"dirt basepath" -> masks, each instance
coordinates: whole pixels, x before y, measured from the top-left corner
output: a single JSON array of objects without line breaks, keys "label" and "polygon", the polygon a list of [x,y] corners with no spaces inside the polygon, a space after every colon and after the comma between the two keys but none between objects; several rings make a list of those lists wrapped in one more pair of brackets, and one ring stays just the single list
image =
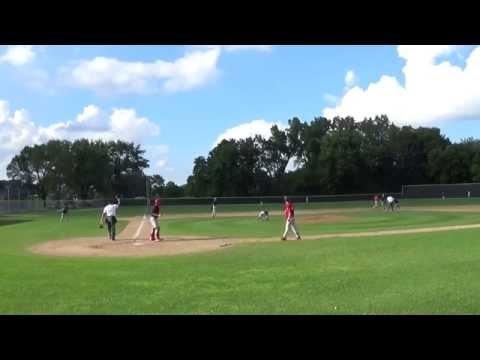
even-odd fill
[{"label": "dirt basepath", "polygon": [[118,235],[116,241],[111,241],[106,237],[93,237],[51,241],[34,246],[28,249],[34,253],[57,256],[104,257],[137,257],[167,255],[173,255],[221,249],[224,242],[222,239],[217,239],[209,237],[195,236],[174,236],[162,237],[162,242],[154,242],[147,240],[149,236],[150,226],[147,219],[140,217],[131,218],[125,229]]},{"label": "dirt basepath", "polygon": [[[223,250],[239,244],[266,242],[280,242],[280,237],[246,238],[216,238],[201,236],[164,236],[162,242],[152,242],[148,240],[149,225],[146,219],[137,217],[131,219],[126,227],[118,236],[118,240],[112,242],[105,238],[80,238],[47,242],[31,247],[31,251],[38,254],[57,256],[90,257],[139,257],[164,256]],[[461,225],[408,229],[386,230],[363,232],[327,234],[303,236],[303,240],[317,240],[331,238],[351,238],[392,235],[426,233],[480,228],[480,224],[472,224],[470,225]],[[223,247],[226,242],[228,246]]]}]

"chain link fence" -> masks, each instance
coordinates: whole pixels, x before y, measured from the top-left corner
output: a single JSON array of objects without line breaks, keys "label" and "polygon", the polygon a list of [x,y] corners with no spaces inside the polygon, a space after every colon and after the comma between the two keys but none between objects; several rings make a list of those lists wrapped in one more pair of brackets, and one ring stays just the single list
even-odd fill
[{"label": "chain link fence", "polygon": [[42,200],[34,199],[32,200],[0,200],[0,214],[11,213],[31,212],[40,211],[44,209],[43,202]]},{"label": "chain link fence", "polygon": [[480,183],[458,183],[456,184],[433,184],[411,185],[406,185],[402,186],[402,193],[404,198],[459,198],[480,197]]},{"label": "chain link fence", "polygon": [[[101,208],[107,204],[110,199],[104,198],[99,199],[79,200],[47,200],[45,208],[42,200],[38,199],[32,200],[0,200],[0,214],[13,213],[42,211],[57,210],[66,205],[72,209]],[[346,194],[344,195],[296,195],[288,196],[289,199],[295,203],[343,202],[356,201],[373,201],[374,194]],[[284,200],[284,196],[250,196],[228,197],[216,197],[218,205],[225,204],[242,204],[246,205],[251,204],[281,204]],[[214,197],[197,197],[165,198],[161,197],[161,202],[162,206],[174,206],[211,205]],[[136,198],[121,198],[121,206],[129,206],[146,207],[150,205],[150,199],[142,197]],[[400,192],[391,194],[396,197],[400,197]]]},{"label": "chain link fence", "polygon": [[[462,183],[460,184],[434,184],[412,185],[403,185],[401,193],[385,193],[385,195],[391,195],[397,198],[445,198],[480,197],[480,183]],[[70,209],[100,208],[106,205],[110,199],[102,198],[97,199],[81,200],[47,200],[45,205],[41,199],[23,200],[0,200],[0,214],[43,211],[50,210],[58,210],[67,204]],[[295,203],[345,202],[354,201],[373,201],[374,195],[380,195],[380,193],[369,193],[367,194],[312,195],[287,195],[289,199]],[[274,196],[240,196],[216,197],[218,204],[279,204],[283,202],[284,196],[280,195]],[[195,197],[165,198],[161,197],[161,202],[162,206],[172,206],[211,205],[214,197]],[[136,198],[121,198],[122,206],[135,206],[147,208],[150,203],[150,198],[138,197]]]}]

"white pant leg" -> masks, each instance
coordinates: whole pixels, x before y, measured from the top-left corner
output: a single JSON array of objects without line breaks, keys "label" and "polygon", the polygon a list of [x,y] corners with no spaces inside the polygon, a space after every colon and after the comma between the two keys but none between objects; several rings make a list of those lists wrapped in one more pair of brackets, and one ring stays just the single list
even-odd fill
[{"label": "white pant leg", "polygon": [[151,216],[150,217],[150,221],[151,225],[154,229],[158,229],[159,228],[158,223],[158,218]]},{"label": "white pant leg", "polygon": [[214,204],[212,207],[212,217],[215,217],[216,215],[216,207]]},{"label": "white pant leg", "polygon": [[288,220],[287,219],[285,226],[285,230],[282,237],[285,238],[286,238],[286,237],[288,233],[290,228],[290,224]]},{"label": "white pant leg", "polygon": [[290,227],[292,231],[297,238],[299,237],[295,222],[295,219],[292,219],[290,225]]}]

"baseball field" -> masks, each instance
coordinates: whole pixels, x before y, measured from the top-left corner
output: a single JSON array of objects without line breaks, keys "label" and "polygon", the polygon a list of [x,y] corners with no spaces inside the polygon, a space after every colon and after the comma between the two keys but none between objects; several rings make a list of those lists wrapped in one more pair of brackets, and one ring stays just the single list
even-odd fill
[{"label": "baseball field", "polygon": [[296,204],[296,223],[304,240],[279,241],[285,225],[280,204],[265,204],[271,216],[269,221],[257,221],[258,205],[217,205],[217,218],[211,219],[209,206],[162,206],[160,221],[162,242],[147,241],[150,226],[143,207],[119,207],[118,241],[108,242],[105,230],[98,227],[100,209],[72,209],[62,224],[56,211],[0,216],[0,314],[480,314],[480,198],[438,200],[402,200],[400,211],[386,212],[365,201],[325,203]]}]

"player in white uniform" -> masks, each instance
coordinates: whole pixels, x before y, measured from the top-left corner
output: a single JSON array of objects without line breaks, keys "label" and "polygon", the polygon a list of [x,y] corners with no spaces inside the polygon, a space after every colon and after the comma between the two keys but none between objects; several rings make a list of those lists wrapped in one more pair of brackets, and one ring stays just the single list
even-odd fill
[{"label": "player in white uniform", "polygon": [[109,237],[109,240],[115,241],[116,229],[117,218],[116,217],[116,212],[120,204],[120,198],[117,196],[114,200],[110,201],[104,208],[100,218],[100,227],[103,227],[103,224],[106,223]]},{"label": "player in white uniform", "polygon": [[392,210],[390,211],[394,211],[394,208],[395,200],[390,194],[386,199],[386,204],[385,211]]},{"label": "player in white uniform", "polygon": [[60,222],[64,222],[62,221],[66,218],[65,217],[68,213],[69,209],[67,204],[65,204],[63,208],[60,209],[61,216],[60,217]]},{"label": "player in white uniform", "polygon": [[216,216],[216,206],[217,198],[215,198],[217,197],[213,198],[212,207],[212,218],[215,218]]},{"label": "player in white uniform", "polygon": [[257,217],[258,220],[269,220],[269,212],[267,210],[263,210],[261,211],[260,211]]}]

